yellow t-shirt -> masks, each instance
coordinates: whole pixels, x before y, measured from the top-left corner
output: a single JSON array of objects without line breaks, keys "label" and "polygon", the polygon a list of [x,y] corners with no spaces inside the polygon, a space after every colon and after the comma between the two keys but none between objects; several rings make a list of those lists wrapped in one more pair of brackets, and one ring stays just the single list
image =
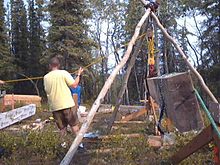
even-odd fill
[{"label": "yellow t-shirt", "polygon": [[74,82],[75,81],[71,75],[67,71],[63,70],[55,70],[50,72],[44,76],[44,87],[47,95],[49,106],[50,104],[50,109],[51,111],[55,111],[64,109],[69,108],[74,106],[75,104],[70,91],[69,86],[71,86]]}]

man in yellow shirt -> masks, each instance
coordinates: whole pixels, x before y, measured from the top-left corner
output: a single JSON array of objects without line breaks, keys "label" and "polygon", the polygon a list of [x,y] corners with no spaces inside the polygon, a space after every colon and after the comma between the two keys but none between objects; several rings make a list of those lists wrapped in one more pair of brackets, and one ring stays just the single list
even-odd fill
[{"label": "man in yellow shirt", "polygon": [[58,57],[54,57],[50,60],[49,67],[51,71],[44,76],[44,87],[47,95],[48,101],[50,107],[50,111],[52,111],[53,115],[54,118],[59,129],[60,129],[61,136],[62,140],[64,136],[65,135],[67,130],[67,126],[70,125],[72,130],[75,134],[77,134],[79,130],[79,121],[77,115],[77,108],[74,106],[75,104],[70,91],[69,87],[73,87],[73,88],[77,86],[79,82],[80,76],[83,71],[84,70],[80,67],[78,71],[78,75],[74,80],[70,73],[69,73],[65,70],[60,70],[60,63]]}]

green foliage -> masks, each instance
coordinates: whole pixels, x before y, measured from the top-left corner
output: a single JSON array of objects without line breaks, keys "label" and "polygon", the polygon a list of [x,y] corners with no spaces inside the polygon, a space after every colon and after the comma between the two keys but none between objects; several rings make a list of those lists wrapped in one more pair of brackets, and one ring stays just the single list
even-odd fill
[{"label": "green foliage", "polygon": [[39,155],[42,156],[47,159],[52,157],[52,158],[56,156],[58,151],[59,151],[59,136],[56,134],[51,131],[53,130],[49,130],[45,132],[30,132],[26,138],[25,142],[25,146],[28,151],[32,151],[31,153],[35,155]]},{"label": "green foliage", "polygon": [[3,4],[4,1],[1,1],[0,4],[0,37],[0,79],[6,80],[7,79],[11,77],[12,70],[14,69],[12,62],[13,59],[11,55],[10,56],[9,48],[8,39],[6,31],[7,31],[5,25],[5,10]]},{"label": "green foliage", "polygon": [[29,27],[28,25],[29,31],[29,43],[30,57],[29,61],[33,64],[29,66],[28,73],[29,76],[33,77],[42,75],[43,73],[42,67],[40,63],[40,58],[43,54],[44,48],[45,50],[44,40],[45,36],[43,26],[42,28],[41,22],[43,21],[42,14],[42,6],[40,3],[36,4],[35,1],[36,0],[29,0],[28,3],[29,3],[28,6],[29,6],[28,11]]},{"label": "green foliage", "polygon": [[30,158],[38,156],[37,157],[37,158],[45,160],[49,160],[54,159],[57,155],[57,154],[61,152],[59,145],[60,144],[59,139],[59,135],[56,133],[54,133],[52,127],[50,127],[45,130],[41,132],[21,132],[18,134],[10,134],[12,133],[2,131],[0,134],[0,146],[4,148],[5,149],[5,153],[3,157],[4,161],[7,162],[19,161],[23,159],[27,162]]},{"label": "green foliage", "polygon": [[17,65],[18,71],[18,72],[22,72],[26,70],[28,68],[29,62],[28,40],[27,18],[26,9],[23,0],[12,0],[11,3],[11,36],[12,44],[11,42],[12,52],[15,58],[15,64]]},{"label": "green foliage", "polygon": [[49,5],[49,10],[51,18],[50,20],[51,26],[49,30],[49,34],[48,38],[49,42],[49,48],[47,54],[45,58],[50,58],[51,56],[58,55],[63,58],[63,64],[64,68],[68,70],[78,68],[79,65],[86,66],[91,61],[90,50],[93,45],[93,41],[88,38],[87,34],[88,26],[85,22],[90,17],[90,13],[83,1],[62,0],[60,1],[56,0],[52,0]]}]

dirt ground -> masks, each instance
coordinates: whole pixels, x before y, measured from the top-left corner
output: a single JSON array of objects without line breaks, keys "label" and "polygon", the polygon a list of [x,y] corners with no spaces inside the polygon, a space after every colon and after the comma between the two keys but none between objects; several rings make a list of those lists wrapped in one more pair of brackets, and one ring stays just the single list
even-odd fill
[{"label": "dirt ground", "polygon": [[[196,134],[192,133],[185,134],[175,133],[175,144],[171,146],[150,147],[147,140],[150,135],[154,135],[154,124],[147,118],[149,117],[145,115],[136,119],[132,122],[123,124],[114,124],[109,137],[101,139],[102,138],[88,138],[83,140],[85,149],[77,151],[71,163],[73,165],[126,165],[152,165],[169,164],[169,158],[185,144],[191,140]],[[68,145],[66,149],[60,146],[59,132],[55,125],[55,124],[51,117],[51,113],[43,108],[38,110],[36,115],[4,129],[0,133],[0,147],[5,148],[0,159],[0,164],[36,165],[45,164],[59,164],[65,155],[74,139],[74,137],[69,131],[65,139]],[[212,143],[197,152],[179,164],[213,164]],[[107,125],[112,114],[110,113],[100,113],[95,116],[91,125],[87,132],[92,133],[101,137],[105,137]],[[32,124],[37,122],[44,122],[43,128],[33,130],[34,126]],[[139,134],[135,137],[125,137],[124,134]],[[121,115],[118,115],[117,119],[121,119]]]}]

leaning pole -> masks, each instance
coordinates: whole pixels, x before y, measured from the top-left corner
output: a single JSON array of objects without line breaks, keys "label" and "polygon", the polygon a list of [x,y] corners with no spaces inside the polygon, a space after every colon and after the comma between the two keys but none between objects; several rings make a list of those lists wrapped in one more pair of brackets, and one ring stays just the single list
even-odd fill
[{"label": "leaning pole", "polygon": [[162,25],[156,15],[152,12],[151,11],[151,15],[164,35],[173,45],[177,50],[184,60],[188,66],[190,70],[194,73],[199,80],[200,83],[202,87],[205,91],[211,98],[213,102],[218,103],[218,101],[212,93],[208,87],[205,83],[202,77],[198,72],[187,59],[187,57],[182,50],[175,40],[170,36],[166,30]]},{"label": "leaning pole", "polygon": [[133,36],[128,45],[127,50],[124,55],[124,56],[120,62],[114,69],[111,74],[106,81],[102,89],[97,98],[93,104],[91,109],[89,112],[86,120],[82,125],[77,136],[76,137],[73,142],[65,156],[61,162],[60,165],[69,165],[73,157],[76,152],[78,147],[82,140],[84,135],[88,129],[95,115],[95,114],[104,98],[107,92],[114,80],[117,74],[120,70],[126,63],[129,58],[132,51],[134,45],[139,35],[140,31],[141,28],[143,24],[148,17],[150,13],[151,9],[147,9],[145,13],[137,25]]}]

